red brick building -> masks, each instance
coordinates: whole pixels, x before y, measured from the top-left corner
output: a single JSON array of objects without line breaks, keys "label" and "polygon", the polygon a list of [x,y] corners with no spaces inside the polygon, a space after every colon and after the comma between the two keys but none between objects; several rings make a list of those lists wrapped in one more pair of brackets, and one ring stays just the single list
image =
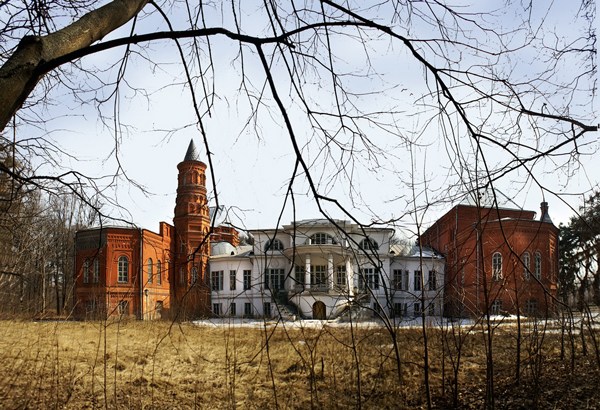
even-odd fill
[{"label": "red brick building", "polygon": [[226,240],[235,246],[239,243],[237,230],[227,226],[211,227],[211,214],[207,201],[206,178],[206,165],[200,161],[195,145],[191,140],[184,159],[178,166],[178,182],[174,221],[174,226],[161,221],[158,234],[145,229],[126,227],[101,227],[79,231],[76,235],[76,249],[75,316],[82,317],[133,316],[142,319],[153,319],[165,316],[196,317],[210,315],[210,290],[207,273],[211,239],[219,241]]},{"label": "red brick building", "polygon": [[431,247],[446,256],[444,302],[446,316],[477,316],[489,312],[493,314],[515,313],[519,311],[523,314],[551,314],[557,289],[558,253],[558,230],[553,224],[548,214],[548,204],[542,201],[540,218],[536,219],[536,212],[518,209],[457,205],[439,219],[420,236],[420,244]]}]

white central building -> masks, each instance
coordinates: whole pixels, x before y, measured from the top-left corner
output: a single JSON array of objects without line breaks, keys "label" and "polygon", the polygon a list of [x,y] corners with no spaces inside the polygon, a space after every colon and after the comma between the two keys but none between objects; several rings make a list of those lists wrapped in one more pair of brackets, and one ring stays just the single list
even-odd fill
[{"label": "white central building", "polygon": [[278,229],[252,230],[253,245],[234,247],[227,242],[213,243],[210,260],[210,282],[213,313],[218,316],[249,317],[269,317],[327,319],[342,317],[369,317],[378,316],[409,317],[420,316],[423,308],[426,315],[442,315],[444,259],[430,250],[392,245],[393,230],[388,228],[367,228],[342,220],[313,219],[300,221]]}]

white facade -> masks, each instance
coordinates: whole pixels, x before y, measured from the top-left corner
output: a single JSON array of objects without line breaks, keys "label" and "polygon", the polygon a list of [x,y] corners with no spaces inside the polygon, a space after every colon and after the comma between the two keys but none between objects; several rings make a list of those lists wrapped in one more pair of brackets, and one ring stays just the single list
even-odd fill
[{"label": "white facade", "polygon": [[444,259],[428,250],[421,253],[413,248],[409,254],[399,254],[399,247],[392,247],[390,243],[394,230],[386,228],[364,228],[346,221],[333,221],[317,219],[301,221],[275,229],[250,231],[255,245],[234,247],[227,243],[214,243],[211,254],[209,278],[211,282],[213,313],[221,316],[269,317],[327,319],[362,316],[412,317],[421,315],[422,308],[427,315],[442,315]]}]

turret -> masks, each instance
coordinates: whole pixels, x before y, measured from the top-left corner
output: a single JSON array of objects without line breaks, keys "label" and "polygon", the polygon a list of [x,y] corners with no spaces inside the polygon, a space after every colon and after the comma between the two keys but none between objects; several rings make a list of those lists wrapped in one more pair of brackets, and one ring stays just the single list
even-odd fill
[{"label": "turret", "polygon": [[541,202],[540,206],[541,210],[540,221],[542,222],[549,223],[553,223],[550,217],[548,212],[549,208],[548,203],[544,201],[545,202]]}]

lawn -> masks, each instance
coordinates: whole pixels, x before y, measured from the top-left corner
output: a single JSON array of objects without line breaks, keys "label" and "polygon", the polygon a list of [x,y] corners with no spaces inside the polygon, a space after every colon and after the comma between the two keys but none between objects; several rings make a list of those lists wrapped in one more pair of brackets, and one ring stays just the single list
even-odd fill
[{"label": "lawn", "polygon": [[[225,323],[219,327],[184,323],[124,321],[94,322],[56,322],[0,321],[0,408],[293,408],[427,408],[424,332],[417,328],[399,328],[393,333],[381,326],[353,327],[349,326],[288,327],[283,324],[249,327]],[[515,326],[501,326],[495,329],[492,339],[492,361],[485,352],[489,347],[486,330],[476,326],[450,329],[427,328],[429,386],[432,408],[482,408],[486,402],[486,387],[493,378],[493,395],[487,395],[496,408],[600,408],[598,355],[589,332],[584,347],[580,335],[565,339],[561,356],[561,331],[544,332],[532,323],[525,323],[523,328],[517,380],[517,335]]]}]

